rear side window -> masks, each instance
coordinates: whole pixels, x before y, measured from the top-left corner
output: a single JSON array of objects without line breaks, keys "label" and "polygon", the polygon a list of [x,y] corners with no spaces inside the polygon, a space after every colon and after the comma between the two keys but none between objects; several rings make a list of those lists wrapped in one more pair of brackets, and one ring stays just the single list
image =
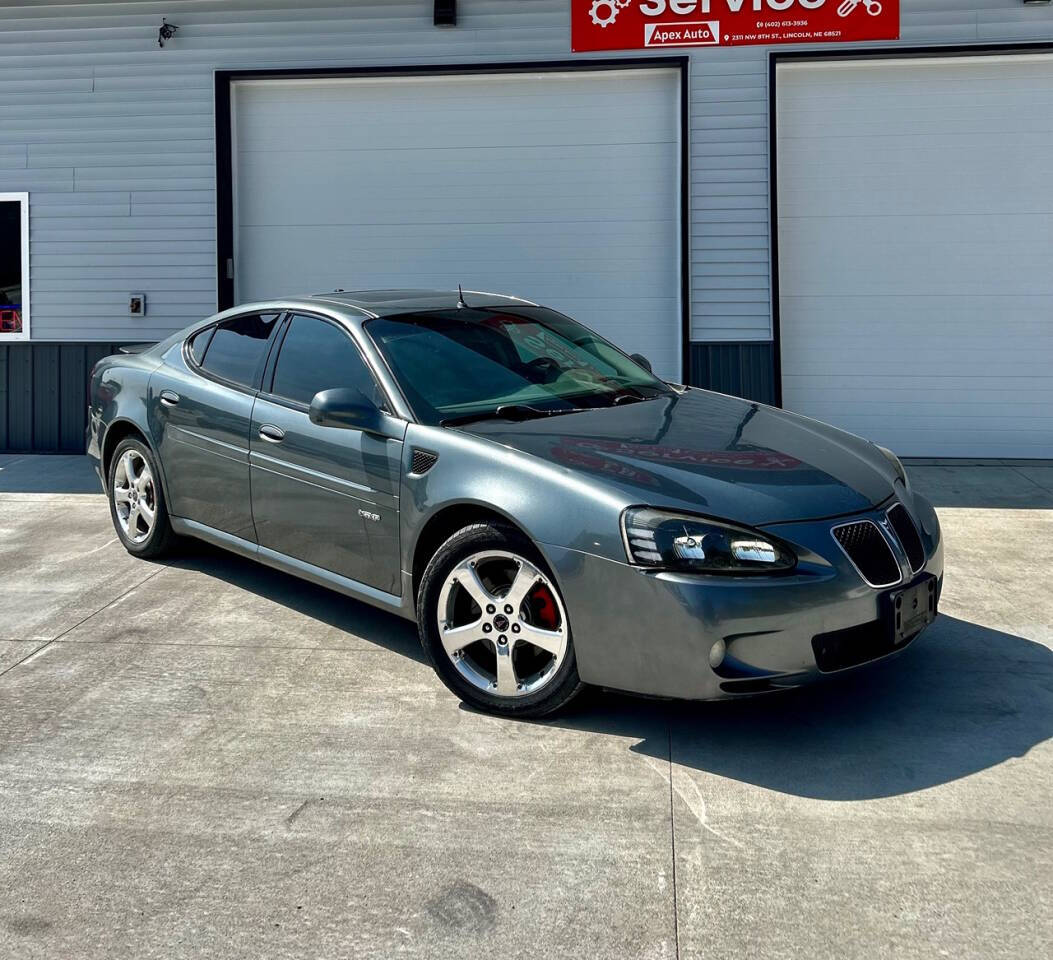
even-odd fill
[{"label": "rear side window", "polygon": [[279,317],[277,313],[243,315],[220,324],[205,349],[201,366],[211,374],[242,385],[251,386],[255,384],[255,377],[266,351],[269,338]]},{"label": "rear side window", "polygon": [[189,342],[189,349],[194,362],[201,366],[205,353],[215,331],[215,327],[209,327],[199,332],[193,336]]},{"label": "rear side window", "polygon": [[381,392],[358,349],[347,332],[330,323],[313,317],[297,315],[293,317],[280,349],[274,373],[272,394],[308,405],[317,392],[334,388],[356,388],[382,409],[386,406]]}]

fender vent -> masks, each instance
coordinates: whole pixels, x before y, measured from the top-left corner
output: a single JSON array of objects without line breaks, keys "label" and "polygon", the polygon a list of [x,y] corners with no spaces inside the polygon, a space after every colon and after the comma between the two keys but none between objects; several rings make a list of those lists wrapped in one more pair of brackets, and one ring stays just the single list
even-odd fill
[{"label": "fender vent", "polygon": [[912,572],[918,572],[925,563],[925,551],[916,527],[906,508],[898,503],[888,510],[887,515],[889,522],[901,543],[908,558]]},{"label": "fender vent", "polygon": [[438,455],[434,453],[419,449],[413,448],[411,459],[410,474],[421,475],[427,472],[434,466],[438,459]]},{"label": "fender vent", "polygon": [[832,535],[866,582],[873,587],[893,586],[901,580],[901,570],[889,544],[875,523],[869,520],[865,520],[833,527]]}]

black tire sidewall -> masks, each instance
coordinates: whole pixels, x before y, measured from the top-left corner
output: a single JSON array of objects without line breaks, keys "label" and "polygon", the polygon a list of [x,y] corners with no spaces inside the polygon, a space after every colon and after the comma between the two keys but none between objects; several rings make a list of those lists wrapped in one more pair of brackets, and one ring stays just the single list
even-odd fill
[{"label": "black tire sidewall", "polygon": [[582,686],[577,670],[569,612],[563,600],[563,607],[567,620],[567,653],[555,677],[539,691],[524,697],[511,699],[489,695],[464,679],[450,660],[442,645],[436,620],[438,601],[444,581],[454,566],[470,555],[488,550],[500,550],[517,554],[537,566],[563,598],[558,583],[537,548],[517,530],[494,523],[480,523],[463,528],[447,540],[436,552],[429,562],[421,582],[417,605],[418,630],[423,648],[436,672],[448,688],[466,703],[483,710],[508,716],[535,717],[547,715],[559,709],[572,699]]},{"label": "black tire sidewall", "polygon": [[[168,548],[171,537],[166,503],[157,462],[150,448],[140,440],[129,438],[119,443],[110,460],[107,478],[107,496],[113,525],[119,539],[127,551],[135,556],[148,557],[160,555]],[[122,529],[117,513],[114,497],[114,478],[120,457],[129,450],[134,450],[147,462],[154,480],[155,502],[155,522],[147,538],[138,544],[129,540]]]}]

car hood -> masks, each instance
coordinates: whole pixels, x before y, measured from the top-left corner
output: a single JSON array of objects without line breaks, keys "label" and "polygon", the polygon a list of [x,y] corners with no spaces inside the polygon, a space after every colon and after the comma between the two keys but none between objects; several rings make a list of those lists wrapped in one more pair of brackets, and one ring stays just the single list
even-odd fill
[{"label": "car hood", "polygon": [[681,395],[525,422],[483,421],[461,427],[467,432],[591,478],[620,493],[628,503],[673,507],[755,526],[861,512],[886,500],[894,492],[895,472],[883,455],[869,442],[830,426],[767,406],[704,390],[690,389]]}]

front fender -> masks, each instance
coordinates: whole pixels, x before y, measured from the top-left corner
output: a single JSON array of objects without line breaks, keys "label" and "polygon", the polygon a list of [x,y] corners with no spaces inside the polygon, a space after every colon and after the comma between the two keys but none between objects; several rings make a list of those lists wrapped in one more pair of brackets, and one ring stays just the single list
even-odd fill
[{"label": "front fender", "polygon": [[404,472],[400,502],[403,554],[407,560],[415,555],[418,537],[433,517],[449,507],[475,505],[500,514],[516,525],[544,551],[548,543],[616,560],[625,560],[619,524],[620,514],[630,501],[594,480],[586,481],[568,469],[549,464],[532,456],[486,439],[472,436],[456,430],[410,424],[406,438],[407,457],[415,447],[438,455],[435,465],[422,476]]}]

